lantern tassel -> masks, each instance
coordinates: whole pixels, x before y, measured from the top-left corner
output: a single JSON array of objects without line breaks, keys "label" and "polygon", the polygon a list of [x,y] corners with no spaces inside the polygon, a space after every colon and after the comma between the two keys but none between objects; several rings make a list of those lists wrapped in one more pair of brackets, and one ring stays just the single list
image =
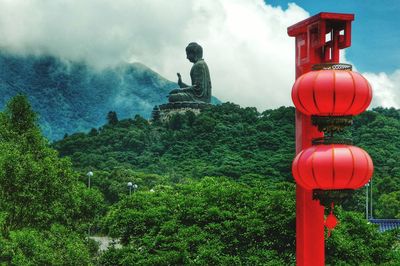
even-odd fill
[{"label": "lantern tassel", "polygon": [[336,217],[333,213],[334,208],[334,204],[332,201],[331,205],[331,209],[330,213],[327,217],[325,221],[325,226],[326,226],[328,230],[328,234],[327,238],[329,238],[331,236],[331,232],[336,226],[338,222]]}]

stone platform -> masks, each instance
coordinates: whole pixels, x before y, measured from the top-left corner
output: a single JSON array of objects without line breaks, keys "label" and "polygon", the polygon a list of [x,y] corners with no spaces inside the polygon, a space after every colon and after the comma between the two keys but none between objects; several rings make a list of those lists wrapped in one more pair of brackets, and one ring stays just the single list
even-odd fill
[{"label": "stone platform", "polygon": [[180,113],[178,114],[183,114],[187,112],[187,111],[191,111],[196,114],[196,115],[200,113],[200,111],[209,106],[211,106],[212,105],[208,103],[196,102],[176,102],[172,103],[169,103],[160,105],[159,108],[159,118],[161,122],[163,122],[167,121],[174,115]]}]

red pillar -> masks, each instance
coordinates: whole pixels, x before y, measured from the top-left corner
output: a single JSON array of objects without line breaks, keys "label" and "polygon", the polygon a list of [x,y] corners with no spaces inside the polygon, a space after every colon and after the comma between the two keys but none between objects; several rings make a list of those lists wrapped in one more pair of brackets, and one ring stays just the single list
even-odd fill
[{"label": "red pillar", "polygon": [[[354,19],[354,14],[320,13],[287,28],[289,36],[295,37],[296,47],[296,78],[305,73],[309,72],[314,64],[327,63],[339,63],[339,50],[351,46],[351,23]],[[296,263],[300,266],[315,266],[324,265],[325,260],[324,233],[324,207],[319,204],[319,201],[312,199],[312,191],[304,189],[297,185],[296,190]],[[302,114],[296,110],[296,154],[312,145],[312,139],[322,137],[323,133],[319,132],[316,127],[311,124],[311,117]]]}]

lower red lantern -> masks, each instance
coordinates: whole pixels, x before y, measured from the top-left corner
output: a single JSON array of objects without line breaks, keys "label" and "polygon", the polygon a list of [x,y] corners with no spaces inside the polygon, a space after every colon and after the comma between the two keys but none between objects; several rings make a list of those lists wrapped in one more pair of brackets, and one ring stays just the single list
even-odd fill
[{"label": "lower red lantern", "polygon": [[373,172],[373,163],[367,152],[360,148],[354,146],[342,144],[319,144],[308,148],[300,152],[293,161],[292,168],[292,172],[297,184],[308,190],[318,189],[325,190],[357,189],[365,185],[371,179]]}]

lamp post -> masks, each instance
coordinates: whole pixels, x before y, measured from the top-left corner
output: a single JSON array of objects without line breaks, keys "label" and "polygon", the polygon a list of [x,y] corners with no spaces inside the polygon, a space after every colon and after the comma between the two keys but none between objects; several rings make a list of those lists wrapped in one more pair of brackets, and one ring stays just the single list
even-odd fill
[{"label": "lamp post", "polygon": [[138,188],[138,185],[136,184],[131,183],[133,182],[128,182],[127,185],[129,189],[129,194],[131,197],[132,189],[133,187],[133,191],[134,190]]},{"label": "lamp post", "polygon": [[368,213],[369,209],[369,207],[368,203],[369,205],[368,196],[369,192],[368,191],[369,183],[368,183],[365,185],[366,189],[366,218],[368,221],[369,217],[369,211]]},{"label": "lamp post", "polygon": [[91,177],[93,176],[93,172],[91,171],[90,170],[87,174],[88,178],[88,186],[89,190],[91,186]]},{"label": "lamp post", "polygon": [[373,185],[372,187],[373,183],[373,181],[371,178],[370,185],[370,216],[372,220],[373,218],[373,200],[372,193]]},{"label": "lamp post", "polygon": [[[93,172],[92,171],[88,171],[90,172],[87,172],[88,180],[88,187],[90,190],[91,186],[91,177],[93,176]],[[90,232],[91,226],[89,222],[88,227],[88,233],[87,231],[88,235],[88,240],[89,242]]]},{"label": "lamp post", "polygon": [[[339,50],[349,47],[351,44],[351,23],[354,19],[354,14],[349,14],[327,13],[323,12],[293,25],[288,28],[288,35],[295,38],[295,55],[296,77],[297,78],[311,71],[314,65],[325,63],[339,63]],[[318,201],[313,199],[313,191],[297,184],[296,189],[296,266],[321,266],[325,265],[324,216],[324,208]],[[312,140],[324,137],[324,134],[313,124],[311,115],[302,113],[296,109],[296,154],[299,154],[313,145]],[[329,41],[326,38],[328,33],[331,37]]]}]

